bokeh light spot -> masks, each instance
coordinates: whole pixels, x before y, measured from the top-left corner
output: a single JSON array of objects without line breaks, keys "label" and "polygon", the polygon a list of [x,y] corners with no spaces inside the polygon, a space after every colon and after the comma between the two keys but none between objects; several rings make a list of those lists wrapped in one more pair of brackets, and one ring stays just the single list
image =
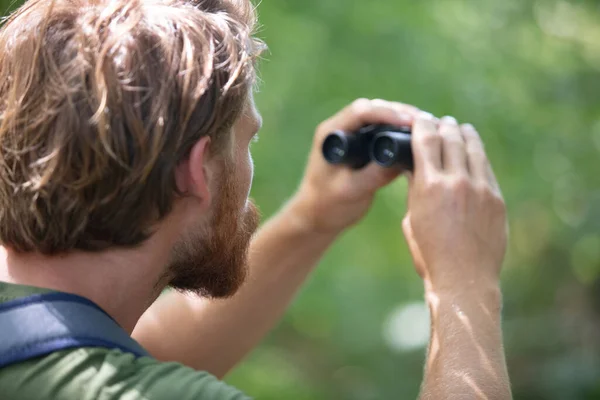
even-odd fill
[{"label": "bokeh light spot", "polygon": [[429,310],[424,302],[414,302],[399,306],[391,312],[384,323],[383,332],[384,339],[387,345],[394,350],[400,352],[405,352],[425,347],[428,342],[430,334],[430,327]]}]

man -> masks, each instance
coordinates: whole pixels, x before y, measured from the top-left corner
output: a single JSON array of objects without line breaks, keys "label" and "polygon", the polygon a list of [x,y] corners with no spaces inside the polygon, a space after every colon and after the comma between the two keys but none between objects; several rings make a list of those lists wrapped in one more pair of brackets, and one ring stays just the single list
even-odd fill
[{"label": "man", "polygon": [[[0,34],[0,239],[2,243],[0,303],[37,293],[64,292],[81,296],[96,303],[157,358],[136,357],[120,350],[96,347],[66,349],[0,369],[1,399],[247,399],[242,393],[218,381],[247,354],[276,323],[297,290],[332,242],[367,213],[377,190],[397,178],[400,172],[371,165],[358,172],[324,162],[319,150],[326,133],[336,129],[351,131],[370,122],[413,126],[414,176],[410,176],[409,209],[403,227],[418,271],[423,278],[432,314],[432,333],[421,397],[425,399],[460,398],[505,399],[510,397],[500,329],[501,296],[498,279],[507,241],[504,203],[476,130],[447,116],[440,121],[414,107],[388,101],[359,99],[317,128],[305,175],[296,194],[256,235],[247,250],[258,221],[256,209],[248,197],[253,171],[249,145],[261,125],[253,100],[254,62],[262,46],[251,37],[254,21],[251,5],[245,0],[30,0],[6,22]],[[167,286],[177,289],[156,299]]]}]

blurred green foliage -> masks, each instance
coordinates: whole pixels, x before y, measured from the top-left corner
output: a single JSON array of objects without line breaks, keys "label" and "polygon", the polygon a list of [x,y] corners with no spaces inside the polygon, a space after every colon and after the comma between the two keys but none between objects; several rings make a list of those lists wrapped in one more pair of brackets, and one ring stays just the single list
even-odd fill
[{"label": "blurred green foliage", "polygon": [[[473,123],[480,130],[507,201],[511,227],[511,241],[503,275],[505,344],[515,399],[600,399],[600,132],[600,2],[579,0],[368,0],[305,0],[301,1],[266,1],[258,6],[262,27],[259,34],[270,47],[261,66],[262,83],[257,98],[265,122],[260,141],[252,147],[257,170],[252,194],[268,218],[293,194],[301,177],[315,126],[357,97],[384,98],[414,104],[437,115],[453,115],[461,121]],[[340,399],[355,400],[416,398],[419,388],[425,351],[423,345],[402,346],[395,337],[416,337],[420,331],[400,318],[404,306],[422,302],[422,283],[413,270],[409,254],[401,235],[400,222],[405,210],[405,183],[401,180],[382,191],[368,217],[339,240],[324,259],[276,330],[227,380],[259,399]],[[6,11],[10,2],[0,1]]]},{"label": "blurred green foliage", "polygon": [[[501,184],[509,210],[512,237],[503,275],[505,343],[515,399],[600,399],[600,180],[600,2],[541,0],[404,0],[336,1],[306,0],[263,2],[258,6],[262,27],[260,34],[270,47],[261,68],[263,83],[257,99],[265,121],[260,141],[253,149],[257,172],[252,193],[266,216],[273,214],[297,187],[316,124],[357,97],[382,98],[412,103],[439,116],[448,114],[478,126]],[[425,349],[399,350],[386,339],[386,322],[398,307],[422,300],[422,283],[414,272],[399,226],[405,209],[405,183],[401,180],[382,192],[368,218],[337,241],[276,331],[229,379],[260,399],[415,399],[422,373]]]}]

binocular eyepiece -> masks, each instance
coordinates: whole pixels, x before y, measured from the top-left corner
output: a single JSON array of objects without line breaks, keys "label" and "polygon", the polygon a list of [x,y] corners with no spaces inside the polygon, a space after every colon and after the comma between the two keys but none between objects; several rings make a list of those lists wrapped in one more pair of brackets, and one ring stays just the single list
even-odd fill
[{"label": "binocular eyepiece", "polygon": [[329,134],[324,141],[322,150],[325,160],[332,164],[343,164],[355,169],[362,168],[372,161],[383,167],[401,166],[411,171],[414,166],[411,145],[411,129],[407,127],[398,127],[387,125],[368,125],[355,132],[348,133],[341,131],[336,131]]}]

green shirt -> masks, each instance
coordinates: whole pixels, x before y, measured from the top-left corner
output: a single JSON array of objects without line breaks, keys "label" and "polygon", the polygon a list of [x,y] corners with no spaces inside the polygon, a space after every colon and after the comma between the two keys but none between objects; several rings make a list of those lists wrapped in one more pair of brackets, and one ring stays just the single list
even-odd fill
[{"label": "green shirt", "polygon": [[[112,400],[116,399],[129,400],[139,399],[150,400],[246,400],[250,398],[205,372],[199,372],[178,363],[163,363],[149,357],[137,358],[129,353],[101,348],[80,348],[65,350],[0,369],[0,400]],[[47,293],[52,291],[43,289],[0,282],[0,303],[38,293]],[[2,330],[0,326],[0,340],[2,340]]]}]

